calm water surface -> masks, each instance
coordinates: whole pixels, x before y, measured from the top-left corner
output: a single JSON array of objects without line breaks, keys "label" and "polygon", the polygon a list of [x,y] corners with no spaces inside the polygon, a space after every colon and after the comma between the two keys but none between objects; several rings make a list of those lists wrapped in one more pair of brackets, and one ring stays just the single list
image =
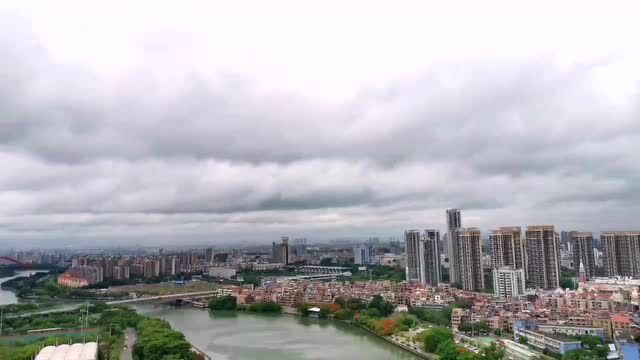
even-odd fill
[{"label": "calm water surface", "polygon": [[[0,289],[0,305],[12,304],[20,302],[16,296],[15,292],[8,290]],[[21,276],[28,276],[40,272],[48,272],[45,270],[27,270],[25,271],[16,271],[15,275],[11,277],[4,277],[0,278],[0,284],[5,281]]]},{"label": "calm water surface", "polygon": [[246,313],[212,313],[206,310],[187,307],[175,307],[148,304],[135,306],[139,313],[167,320],[174,328],[184,333],[189,341],[216,360],[247,360],[251,359],[278,360],[310,359],[327,360],[341,359],[358,360],[417,359],[419,358],[386,342],[361,329],[345,324],[328,320],[306,319],[288,315],[265,315]]}]

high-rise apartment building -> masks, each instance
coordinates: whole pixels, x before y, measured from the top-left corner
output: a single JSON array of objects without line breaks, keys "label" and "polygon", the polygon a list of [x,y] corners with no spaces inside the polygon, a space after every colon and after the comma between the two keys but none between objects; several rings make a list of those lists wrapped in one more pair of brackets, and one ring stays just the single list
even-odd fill
[{"label": "high-rise apartment building", "polygon": [[526,258],[527,262],[526,269],[527,280],[530,282],[531,286],[546,289],[553,289],[559,287],[560,273],[560,251],[559,236],[555,231],[554,226],[544,225],[538,226],[528,226],[526,232]]},{"label": "high-rise apartment building", "polygon": [[594,252],[594,242],[592,232],[570,232],[570,240],[572,244],[573,252],[573,266],[575,271],[578,272],[581,263],[583,265],[586,277],[589,278],[595,276],[595,268],[596,266]]},{"label": "high-rise apartment building", "polygon": [[473,228],[461,228],[458,232],[458,244],[460,257],[459,261],[461,285],[464,290],[474,291],[478,291],[484,288],[484,276],[482,262],[481,233],[479,229]]},{"label": "high-rise apartment building", "polygon": [[271,262],[274,263],[280,263],[282,262],[281,257],[280,243],[279,245],[276,241],[272,242],[272,253]]},{"label": "high-rise apartment building", "polygon": [[425,283],[436,287],[442,280],[440,257],[440,231],[436,229],[426,229],[424,235],[423,243],[424,259],[424,263]]},{"label": "high-rise apartment building", "polygon": [[425,230],[424,236],[417,230],[406,230],[405,235],[406,263],[406,273],[408,281],[419,282],[425,285],[429,284],[435,286],[441,281],[440,261],[440,257],[438,245],[439,241],[439,230]]},{"label": "high-rise apartment building", "polygon": [[462,226],[461,221],[461,214],[459,209],[446,209],[448,232],[447,237],[448,247],[449,269],[449,273],[450,283],[455,284],[460,284],[462,281],[461,277],[460,260],[461,255],[460,253],[459,230]]},{"label": "high-rise apartment building", "polygon": [[404,234],[405,236],[406,272],[406,280],[410,282],[420,282],[421,280],[420,257],[421,235],[418,230],[406,230]]},{"label": "high-rise apartment building", "polygon": [[354,246],[354,263],[357,265],[363,265],[370,264],[370,256],[369,247],[365,244],[358,244]]},{"label": "high-rise apartment building", "polygon": [[611,232],[601,232],[601,244],[603,251],[603,262],[607,275],[611,277],[616,276],[625,276],[635,278],[640,278],[640,231],[611,231]]},{"label": "high-rise apartment building", "polygon": [[448,229],[457,229],[462,227],[461,220],[461,213],[459,209],[448,209],[447,211],[446,209],[447,219],[447,223]]},{"label": "high-rise apartment building", "polygon": [[212,248],[207,248],[205,252],[205,261],[208,263],[212,263],[214,260],[214,249]]},{"label": "high-rise apartment building", "polygon": [[113,278],[117,280],[124,280],[129,279],[130,275],[129,267],[127,266],[114,266],[113,271]]},{"label": "high-rise apartment building", "polygon": [[289,247],[288,243],[289,239],[288,237],[282,237],[280,247],[280,262],[284,264],[284,265],[288,265],[289,263]]},{"label": "high-rise apartment building", "polygon": [[294,252],[296,256],[301,257],[305,256],[307,251],[307,239],[305,238],[298,238],[294,240]]},{"label": "high-rise apartment building", "polygon": [[390,252],[393,254],[398,255],[402,253],[401,244],[400,246],[400,241],[391,239],[389,243]]},{"label": "high-rise apartment building", "polygon": [[569,245],[571,241],[570,236],[568,231],[561,231],[560,234],[560,245],[562,250],[569,251],[571,245]]},{"label": "high-rise apartment building", "polygon": [[495,269],[506,266],[510,266],[514,269],[525,269],[525,258],[524,243],[521,237],[521,227],[502,227],[491,232],[489,236],[489,239],[492,251],[492,267]]},{"label": "high-rise apartment building", "polygon": [[494,294],[497,296],[508,297],[525,296],[525,272],[523,268],[515,269],[511,266],[503,266],[493,269],[493,274]]},{"label": "high-rise apartment building", "polygon": [[98,266],[80,265],[82,266],[73,267],[64,272],[69,274],[73,277],[77,279],[85,280],[89,286],[103,281],[104,279],[104,275],[103,268]]},{"label": "high-rise apartment building", "polygon": [[147,259],[144,261],[143,268],[143,276],[146,278],[151,278],[159,276],[160,272],[160,262],[159,260],[151,259]]}]

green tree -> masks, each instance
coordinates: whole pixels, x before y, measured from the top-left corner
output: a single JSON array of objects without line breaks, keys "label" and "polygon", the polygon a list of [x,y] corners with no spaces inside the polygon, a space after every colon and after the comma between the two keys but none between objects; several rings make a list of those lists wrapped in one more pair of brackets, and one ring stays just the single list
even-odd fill
[{"label": "green tree", "polygon": [[380,313],[377,308],[370,308],[366,310],[366,315],[369,317],[374,318],[378,318],[380,317]]},{"label": "green tree", "polygon": [[483,347],[480,353],[485,360],[502,360],[504,357],[505,353],[503,349],[499,348],[495,342],[492,342],[490,346]]},{"label": "green tree", "polygon": [[384,298],[380,295],[374,295],[368,306],[369,309],[373,308],[377,309],[381,316],[385,317],[391,314],[394,310],[394,305],[389,302],[384,300]]},{"label": "green tree", "polygon": [[335,318],[338,320],[352,320],[355,314],[353,310],[344,308],[339,310],[338,310],[335,315]]},{"label": "green tree", "polygon": [[519,337],[518,341],[520,344],[527,345],[528,343],[528,338],[526,336],[523,336]]},{"label": "green tree", "polygon": [[[458,360],[460,353],[458,348],[451,338],[440,342],[434,351],[439,356],[439,360]],[[425,341],[425,347],[426,345],[426,339]]]},{"label": "green tree", "polygon": [[346,303],[346,307],[352,310],[357,311],[365,309],[367,305],[360,299],[356,298],[349,298]]},{"label": "green tree", "polygon": [[409,312],[414,315],[419,319],[435,325],[444,326],[448,327],[450,325],[451,313],[451,308],[447,307],[441,310],[436,310],[428,309],[420,307],[412,307]]},{"label": "green tree", "polygon": [[560,288],[565,289],[576,289],[577,287],[575,282],[573,278],[567,277],[562,277],[559,283]]},{"label": "green tree", "polygon": [[603,340],[599,336],[589,335],[584,335],[579,338],[582,344],[583,348],[584,347],[591,350],[595,350],[598,346],[603,344]]},{"label": "green tree", "polygon": [[320,266],[334,266],[335,264],[332,258],[325,258],[320,260]]},{"label": "green tree", "polygon": [[209,309],[214,310],[236,310],[237,306],[237,301],[236,297],[229,295],[224,295],[226,296],[217,297],[211,300],[208,304]]},{"label": "green tree", "polygon": [[562,356],[562,360],[594,360],[597,358],[592,353],[586,350],[582,349],[576,349],[578,350],[573,350],[566,353]]},{"label": "green tree", "polygon": [[464,298],[456,298],[456,299],[453,305],[453,308],[460,308],[469,309],[474,305],[470,301]]},{"label": "green tree", "polygon": [[327,318],[331,313],[330,307],[326,305],[322,305],[320,308],[319,317],[322,318]]},{"label": "green tree", "polygon": [[426,333],[424,347],[425,345],[425,351],[431,353],[435,352],[440,344],[448,340],[453,340],[453,333],[448,328],[442,327],[434,327]]},{"label": "green tree", "polygon": [[307,317],[309,316],[309,312],[310,306],[309,304],[302,304],[298,309],[302,317]]}]

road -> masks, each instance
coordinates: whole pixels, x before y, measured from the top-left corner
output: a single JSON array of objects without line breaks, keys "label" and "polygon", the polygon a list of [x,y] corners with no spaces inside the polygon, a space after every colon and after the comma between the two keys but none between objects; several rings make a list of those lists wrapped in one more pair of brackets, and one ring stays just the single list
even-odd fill
[{"label": "road", "polygon": [[124,347],[120,355],[120,360],[133,360],[132,353],[133,346],[136,340],[137,336],[136,331],[132,328],[127,328],[124,332]]},{"label": "road", "polygon": [[209,291],[193,292],[167,295],[142,297],[131,299],[119,300],[106,302],[107,305],[117,305],[133,303],[149,301],[162,300],[172,299],[187,298],[196,297],[200,296],[200,297],[218,294],[218,290],[211,290]]}]

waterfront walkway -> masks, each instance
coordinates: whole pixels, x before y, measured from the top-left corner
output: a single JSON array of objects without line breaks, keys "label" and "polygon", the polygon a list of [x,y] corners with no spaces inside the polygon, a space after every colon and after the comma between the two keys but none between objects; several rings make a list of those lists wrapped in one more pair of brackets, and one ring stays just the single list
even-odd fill
[{"label": "waterfront walkway", "polygon": [[127,328],[124,332],[124,345],[120,357],[121,360],[133,360],[132,353],[133,347],[137,338],[137,334],[134,328]]}]

